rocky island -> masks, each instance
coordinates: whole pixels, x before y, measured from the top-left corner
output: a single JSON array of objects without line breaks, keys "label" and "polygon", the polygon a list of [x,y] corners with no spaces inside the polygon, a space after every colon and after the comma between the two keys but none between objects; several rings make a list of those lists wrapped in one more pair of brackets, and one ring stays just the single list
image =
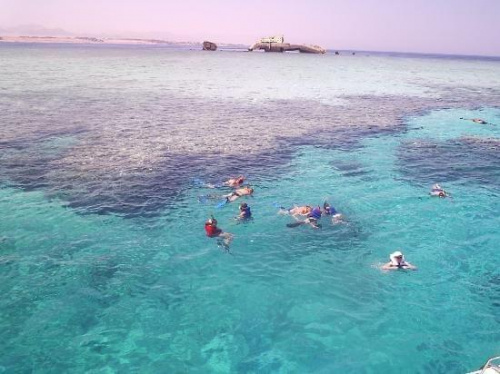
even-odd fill
[{"label": "rocky island", "polygon": [[302,53],[325,54],[326,50],[320,46],[314,45],[292,44],[284,42],[284,36],[274,36],[270,37],[262,38],[252,45],[249,49],[249,51],[258,50],[263,50],[267,52],[279,52],[298,51]]}]

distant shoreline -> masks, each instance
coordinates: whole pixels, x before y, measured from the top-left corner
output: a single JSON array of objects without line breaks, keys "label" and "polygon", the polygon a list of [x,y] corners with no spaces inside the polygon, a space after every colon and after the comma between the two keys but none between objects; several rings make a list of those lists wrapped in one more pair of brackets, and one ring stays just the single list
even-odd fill
[{"label": "distant shoreline", "polygon": [[[0,36],[0,42],[11,43],[36,43],[45,44],[50,43],[73,44],[106,44],[141,45],[164,45],[184,47],[197,47],[202,48],[202,42],[178,42],[159,39],[122,38],[108,38],[86,37],[75,37],[53,36]],[[239,44],[218,43],[219,46],[229,48],[248,48],[248,46]]]},{"label": "distant shoreline", "polygon": [[[55,36],[31,36],[27,35],[13,36],[9,35],[5,36],[0,35],[0,43],[11,44],[26,44],[30,43],[43,44],[107,45],[140,46],[160,46],[184,48],[197,49],[202,50],[202,42],[182,42],[159,39],[127,38],[95,37]],[[327,48],[327,53],[333,54],[338,51],[341,55],[350,55],[354,53],[359,56],[364,56],[389,55],[396,57],[443,58],[477,59],[491,61],[500,61],[500,56],[484,55],[474,55],[438,53],[426,52],[396,51],[347,50]],[[216,43],[220,49],[233,50],[231,49],[248,51],[249,45],[232,43]]]}]

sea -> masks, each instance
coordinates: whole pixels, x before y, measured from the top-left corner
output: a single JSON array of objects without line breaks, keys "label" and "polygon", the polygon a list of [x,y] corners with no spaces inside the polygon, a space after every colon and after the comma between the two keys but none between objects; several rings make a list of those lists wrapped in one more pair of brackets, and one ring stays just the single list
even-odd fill
[{"label": "sea", "polygon": [[[213,52],[156,46],[32,44],[3,44],[0,52],[0,373],[463,373],[477,369],[490,357],[500,353],[500,58],[362,52],[318,55],[289,53],[277,54],[226,50]],[[323,216],[320,230],[306,225],[287,227],[295,218],[278,213],[281,207],[322,204],[327,201],[345,216],[342,223]],[[222,204],[230,189],[218,186],[229,177],[241,174],[254,189],[253,196]],[[220,228],[234,236],[229,248],[204,233],[204,223],[213,214]],[[418,269],[383,271],[381,267],[397,249]],[[240,202],[249,204],[254,217],[246,222],[235,220]],[[447,198],[431,198],[428,193],[436,182],[451,195]],[[482,118],[487,124],[474,123],[472,118]]]}]

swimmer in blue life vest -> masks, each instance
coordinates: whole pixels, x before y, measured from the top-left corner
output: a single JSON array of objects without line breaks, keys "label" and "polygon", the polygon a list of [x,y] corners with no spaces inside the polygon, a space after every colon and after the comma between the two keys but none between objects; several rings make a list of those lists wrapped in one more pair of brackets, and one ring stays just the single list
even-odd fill
[{"label": "swimmer in blue life vest", "polygon": [[406,261],[404,256],[402,252],[400,251],[394,251],[390,256],[390,262],[387,263],[382,266],[382,270],[394,270],[398,269],[413,270],[417,270],[417,267],[413,265]]},{"label": "swimmer in blue life vest", "polygon": [[451,197],[444,189],[443,190],[439,184],[434,184],[432,187],[431,191],[429,194],[434,197],[438,197],[442,198]]},{"label": "swimmer in blue life vest", "polygon": [[247,203],[242,203],[239,207],[240,214],[236,217],[237,220],[242,221],[250,219],[252,216],[251,210]]},{"label": "swimmer in blue life vest", "polygon": [[296,227],[301,225],[308,224],[312,227],[316,229],[318,229],[322,227],[318,222],[318,221],[321,217],[322,213],[320,206],[313,208],[304,220],[293,223],[291,223],[287,224],[287,227]]},{"label": "swimmer in blue life vest", "polygon": [[336,224],[345,222],[344,217],[341,213],[337,212],[335,208],[325,201],[323,205],[323,208],[322,213],[325,215],[331,216],[332,218],[332,224]]}]

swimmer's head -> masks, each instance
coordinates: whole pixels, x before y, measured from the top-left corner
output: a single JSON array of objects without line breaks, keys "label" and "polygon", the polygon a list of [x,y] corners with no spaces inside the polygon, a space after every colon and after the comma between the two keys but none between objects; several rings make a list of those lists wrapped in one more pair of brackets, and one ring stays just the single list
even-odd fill
[{"label": "swimmer's head", "polygon": [[394,251],[390,256],[390,260],[393,262],[398,263],[402,261],[404,257],[403,253],[400,251]]},{"label": "swimmer's head", "polygon": [[248,208],[248,207],[247,203],[242,203],[239,208],[240,210],[244,210],[244,209]]}]

